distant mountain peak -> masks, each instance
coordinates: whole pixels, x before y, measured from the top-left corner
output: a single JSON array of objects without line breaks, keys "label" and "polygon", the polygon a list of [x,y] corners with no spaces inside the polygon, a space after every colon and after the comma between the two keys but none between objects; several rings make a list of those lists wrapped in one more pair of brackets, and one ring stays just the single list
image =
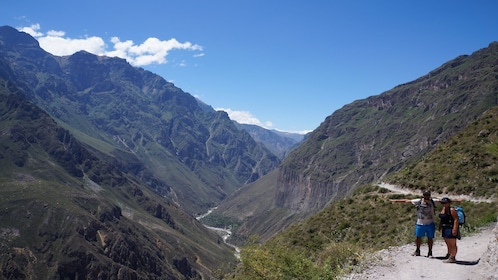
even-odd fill
[{"label": "distant mountain peak", "polygon": [[21,32],[14,28],[10,26],[0,26],[0,39],[4,48],[10,49],[16,46],[30,47],[34,47],[39,48],[39,42],[30,35],[24,32]]}]

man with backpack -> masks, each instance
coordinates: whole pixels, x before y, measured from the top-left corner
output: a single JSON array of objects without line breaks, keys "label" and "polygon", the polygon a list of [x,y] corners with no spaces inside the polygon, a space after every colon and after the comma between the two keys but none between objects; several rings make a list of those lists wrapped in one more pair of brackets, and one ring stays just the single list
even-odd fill
[{"label": "man with backpack", "polygon": [[420,249],[423,237],[426,236],[428,245],[428,252],[427,257],[432,257],[433,242],[435,235],[435,230],[436,230],[434,218],[435,218],[435,209],[436,211],[435,201],[440,201],[437,199],[432,199],[430,191],[423,191],[423,198],[419,199],[392,199],[389,201],[394,202],[411,203],[416,206],[417,212],[417,218],[415,231],[416,243],[416,249],[413,255],[416,256],[420,256]]}]

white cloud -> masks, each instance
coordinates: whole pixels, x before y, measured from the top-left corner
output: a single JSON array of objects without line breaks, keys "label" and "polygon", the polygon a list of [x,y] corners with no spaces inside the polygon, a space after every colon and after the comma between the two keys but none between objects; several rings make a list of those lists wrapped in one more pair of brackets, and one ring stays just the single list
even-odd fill
[{"label": "white cloud", "polygon": [[103,39],[95,36],[78,39],[66,38],[64,31],[49,30],[46,34],[40,32],[40,24],[33,24],[32,26],[19,28],[19,30],[27,33],[36,38],[44,50],[58,56],[70,55],[78,51],[82,50],[99,55],[103,55],[105,52],[105,44]]},{"label": "white cloud", "polygon": [[[164,64],[168,62],[167,57],[170,51],[177,50],[202,51],[202,46],[187,42],[181,43],[174,38],[167,40],[162,40],[153,37],[146,39],[142,44],[136,44],[131,40],[122,41],[117,37],[112,37],[110,41],[112,44],[112,50],[107,50],[107,46],[102,38],[94,36],[77,39],[66,37],[64,31],[49,30],[46,34],[40,31],[40,24],[33,24],[32,26],[19,28],[19,30],[28,33],[37,39],[44,50],[58,56],[70,55],[76,52],[83,50],[98,55],[103,55],[113,57],[119,57],[125,59],[131,64],[135,66],[143,66],[153,64]],[[193,56],[198,57],[205,55],[201,53]]]},{"label": "white cloud", "polygon": [[25,32],[29,34],[34,37],[44,36],[42,35],[44,34],[37,31],[40,29],[40,25],[38,24],[34,24],[28,27],[25,27],[19,28],[20,31]]},{"label": "white cloud", "polygon": [[64,33],[66,32],[62,31],[49,30],[47,33],[48,36],[58,37],[62,37],[66,34]]},{"label": "white cloud", "polygon": [[160,40],[157,38],[149,38],[141,44],[136,45],[130,40],[121,42],[119,38],[115,37],[110,41],[114,44],[115,51],[106,52],[106,56],[116,56],[127,59],[132,64],[138,66],[148,65],[153,63],[162,64],[167,63],[167,55],[171,50],[180,49],[198,51],[196,50],[202,51],[202,47],[198,45],[195,45],[189,42],[181,43],[174,38],[167,40]]},{"label": "white cloud", "polygon": [[[105,44],[103,40],[99,37],[89,37],[82,39],[74,39],[66,38],[59,36],[48,35],[37,38],[39,42],[41,47],[48,52],[52,53],[54,55],[61,56],[70,55],[78,51],[83,50],[98,55],[104,54],[105,50]],[[52,34],[56,34],[54,31]]]},{"label": "white cloud", "polygon": [[262,122],[257,118],[247,111],[238,111],[227,108],[216,108],[217,111],[224,111],[229,115],[230,119],[242,124],[249,124],[256,125],[269,129],[271,129],[273,125],[270,121]]},{"label": "white cloud", "polygon": [[282,130],[273,128],[273,123],[269,121],[263,122],[262,122],[257,118],[247,111],[238,111],[227,108],[217,108],[214,110],[220,111],[224,111],[229,115],[230,119],[242,124],[248,124],[260,126],[267,129],[281,131],[279,132],[295,133],[304,135],[312,131],[310,130],[298,131]]}]

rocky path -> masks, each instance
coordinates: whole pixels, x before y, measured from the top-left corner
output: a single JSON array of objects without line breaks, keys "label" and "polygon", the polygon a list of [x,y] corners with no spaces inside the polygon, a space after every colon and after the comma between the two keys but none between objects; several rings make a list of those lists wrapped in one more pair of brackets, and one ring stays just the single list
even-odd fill
[{"label": "rocky path", "polygon": [[[446,254],[446,246],[443,239],[437,235],[433,248],[434,258],[420,257],[411,256],[415,248],[413,244],[394,247],[380,251],[372,255],[367,257],[366,263],[361,272],[351,274],[343,278],[343,280],[356,280],[365,279],[374,280],[381,279],[390,280],[401,279],[405,280],[416,279],[440,279],[463,280],[494,280],[498,279],[498,223],[494,225],[483,229],[478,233],[471,236],[464,237],[458,241],[457,264],[447,264],[442,262],[441,257]],[[387,188],[393,191],[408,194],[412,191],[401,189],[392,185],[382,184],[379,186]],[[427,245],[421,247],[422,256],[427,253]],[[465,200],[480,201],[484,201],[478,198],[466,197]]]},{"label": "rocky path", "polygon": [[[446,246],[442,238],[436,238],[433,249],[434,254],[434,258],[429,258],[422,256],[416,257],[412,255],[414,248],[413,244],[397,247],[393,247],[380,251],[369,257],[365,270],[360,273],[354,273],[343,278],[343,280],[355,280],[366,279],[373,280],[382,279],[386,280],[435,279],[469,280],[477,279],[481,280],[488,279],[498,279],[497,249],[498,227],[489,227],[472,236],[465,237],[458,241],[458,245],[457,264],[451,264],[443,263],[441,259],[446,253]],[[427,254],[427,246],[421,246],[422,255]]]},{"label": "rocky path", "polygon": [[[417,195],[421,196],[421,191],[416,191],[409,189],[402,188],[396,185],[389,184],[385,183],[379,183],[378,186],[389,190],[396,193]],[[467,201],[478,202],[492,202],[492,199],[477,197],[466,195],[443,195],[439,198],[446,196],[454,200],[462,199]]]}]

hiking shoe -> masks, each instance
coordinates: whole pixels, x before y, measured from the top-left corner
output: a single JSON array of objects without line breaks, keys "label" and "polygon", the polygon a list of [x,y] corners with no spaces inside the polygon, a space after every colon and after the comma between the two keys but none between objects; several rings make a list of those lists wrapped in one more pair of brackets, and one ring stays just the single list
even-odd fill
[{"label": "hiking shoe", "polygon": [[446,263],[456,263],[456,260],[454,256],[450,256],[450,257],[442,262]]},{"label": "hiking shoe", "polygon": [[415,249],[417,250],[411,255],[416,256],[420,256],[420,250],[419,249]]}]

